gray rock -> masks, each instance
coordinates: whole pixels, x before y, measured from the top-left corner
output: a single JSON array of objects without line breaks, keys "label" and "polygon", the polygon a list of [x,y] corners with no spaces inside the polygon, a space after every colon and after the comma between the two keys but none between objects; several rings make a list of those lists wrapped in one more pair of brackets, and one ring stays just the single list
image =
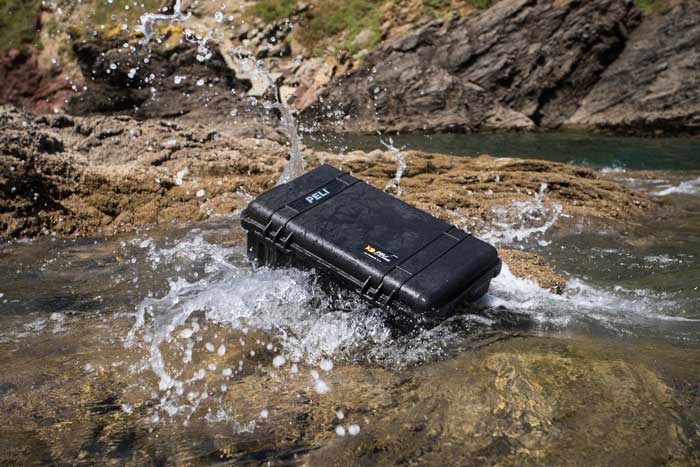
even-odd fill
[{"label": "gray rock", "polygon": [[575,128],[612,130],[622,133],[647,133],[651,131],[675,134],[686,133],[700,134],[700,5],[680,5],[666,15],[649,17],[631,34],[629,44],[619,58],[607,69],[591,92],[583,101],[580,108],[564,125]]},{"label": "gray rock", "polygon": [[550,0],[505,0],[486,11],[431,24],[381,46],[368,56],[364,65],[338,80],[304,115],[312,118],[332,112],[339,116],[339,131],[464,131],[526,129],[538,126],[550,128],[559,126],[575,113],[581,100],[590,92],[603,72],[623,51],[630,31],[641,22],[641,15],[631,1],[613,0],[554,2]]}]

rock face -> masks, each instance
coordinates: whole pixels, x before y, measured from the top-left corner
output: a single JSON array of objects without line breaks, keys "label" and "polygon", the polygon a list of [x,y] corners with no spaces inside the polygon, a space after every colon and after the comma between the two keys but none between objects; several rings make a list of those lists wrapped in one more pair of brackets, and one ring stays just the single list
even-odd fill
[{"label": "rock face", "polygon": [[348,132],[399,131],[468,131],[571,127],[588,130],[599,129],[638,134],[657,129],[674,133],[698,133],[700,126],[700,5],[681,5],[666,15],[643,17],[630,1],[617,0],[554,2],[550,0],[505,0],[484,12],[434,23],[383,45],[368,57],[365,65],[338,80],[306,114],[310,120],[322,115],[336,115],[335,130]]},{"label": "rock face", "polygon": [[622,54],[605,72],[576,112],[565,124],[575,128],[598,128],[624,133],[645,133],[654,131],[672,134],[677,133],[700,133],[700,4],[680,5],[666,15],[646,18],[642,25],[631,34],[628,45]]},{"label": "rock face", "polygon": [[369,56],[364,67],[349,74],[330,89],[326,97],[330,107],[353,117],[342,126],[347,131],[363,132],[379,130],[406,131],[472,131],[498,129],[527,129],[536,126],[555,127],[567,120],[576,110],[579,102],[595,84],[600,75],[624,50],[629,30],[638,26],[641,16],[630,2],[617,0],[556,2],[549,0],[507,0],[484,12],[435,23],[380,47]]},{"label": "rock face", "polygon": [[123,47],[124,39],[85,41],[74,42],[73,48],[83,75],[91,78],[86,80],[87,90],[71,99],[66,111],[78,115],[103,114],[123,114],[143,118],[169,118],[185,115],[196,118],[201,116],[227,118],[233,110],[236,117],[245,120],[265,121],[266,117],[259,106],[249,105],[245,95],[252,85],[249,80],[239,79],[217,50],[211,50],[212,57],[205,61],[199,61],[197,47],[189,44],[180,44],[170,47]]}]

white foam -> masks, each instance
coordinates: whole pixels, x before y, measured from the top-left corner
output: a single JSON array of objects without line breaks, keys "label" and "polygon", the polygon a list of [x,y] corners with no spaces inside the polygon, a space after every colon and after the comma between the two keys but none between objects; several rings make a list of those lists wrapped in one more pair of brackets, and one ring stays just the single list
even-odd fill
[{"label": "white foam", "polygon": [[684,181],[679,184],[675,186],[670,186],[657,192],[653,193],[658,196],[667,196],[675,194],[692,194],[690,195],[700,194],[700,178],[693,180]]},{"label": "white foam", "polygon": [[528,314],[538,322],[551,324],[564,327],[575,321],[591,320],[604,327],[623,332],[624,325],[634,325],[647,320],[681,321],[690,322],[695,320],[664,314],[664,310],[673,310],[678,307],[674,301],[647,290],[630,290],[618,286],[610,290],[594,286],[580,279],[570,278],[562,294],[558,295],[542,288],[534,281],[514,276],[505,263],[501,274],[492,281],[490,292],[481,299],[480,304],[491,308],[504,307],[509,310]]}]

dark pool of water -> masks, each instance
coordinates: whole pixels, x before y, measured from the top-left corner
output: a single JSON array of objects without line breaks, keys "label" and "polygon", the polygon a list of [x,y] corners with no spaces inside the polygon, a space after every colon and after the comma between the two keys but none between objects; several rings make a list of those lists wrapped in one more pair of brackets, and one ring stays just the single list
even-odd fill
[{"label": "dark pool of water", "polygon": [[700,138],[646,138],[597,135],[571,132],[549,132],[545,133],[445,134],[424,135],[420,134],[395,135],[382,137],[375,135],[308,135],[304,143],[313,148],[337,152],[341,151],[385,149],[380,140],[393,139],[394,146],[407,149],[466,156],[486,154],[502,157],[514,157],[537,158],[597,168],[623,168],[631,170],[700,170]]}]

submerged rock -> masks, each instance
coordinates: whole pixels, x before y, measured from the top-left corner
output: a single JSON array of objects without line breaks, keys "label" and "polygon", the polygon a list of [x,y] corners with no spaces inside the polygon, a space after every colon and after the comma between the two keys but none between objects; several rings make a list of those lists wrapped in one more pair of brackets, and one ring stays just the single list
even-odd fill
[{"label": "submerged rock", "polygon": [[[696,376],[700,359],[697,348],[638,343],[630,353],[629,344],[601,339],[520,337],[486,342],[481,347],[408,368],[336,360],[331,372],[303,363],[276,368],[271,365],[273,353],[262,349],[254,357],[234,339],[228,339],[226,355],[198,355],[199,365],[215,362],[218,370],[206,372],[193,397],[204,391],[210,395],[195,404],[194,414],[158,415],[150,388],[157,384],[151,376],[132,371],[145,357],[141,349],[124,348],[112,338],[125,329],[117,320],[112,327],[96,326],[100,321],[87,319],[75,333],[45,337],[40,346],[28,342],[13,344],[14,351],[0,355],[3,367],[13,370],[5,376],[15,385],[15,392],[0,399],[0,412],[6,422],[0,430],[2,445],[0,462],[34,461],[153,464],[209,464],[218,460],[240,464],[266,462],[311,465],[479,465],[484,464],[523,465],[654,464],[690,465],[699,461],[695,422],[700,412]],[[218,387],[222,368],[236,367],[243,358],[246,370],[226,378],[226,388]],[[314,388],[315,370],[333,390],[320,395]],[[215,327],[203,335],[218,333],[229,336],[225,328]],[[43,359],[41,375],[35,369],[37,357]]]}]

